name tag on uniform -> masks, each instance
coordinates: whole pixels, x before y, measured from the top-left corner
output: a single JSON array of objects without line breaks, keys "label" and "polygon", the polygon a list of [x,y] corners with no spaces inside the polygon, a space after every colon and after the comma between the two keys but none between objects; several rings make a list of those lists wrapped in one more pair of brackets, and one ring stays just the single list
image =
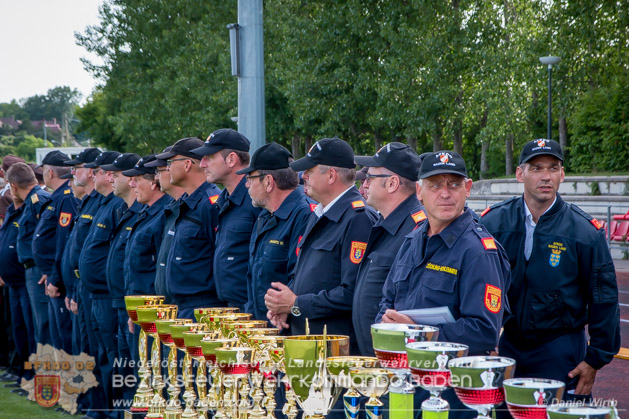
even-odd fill
[{"label": "name tag on uniform", "polygon": [[175,231],[171,230],[169,230],[167,234],[170,235],[174,236],[175,235]]},{"label": "name tag on uniform", "polygon": [[226,259],[229,261],[233,261],[234,259],[234,257],[231,257],[231,256]]}]

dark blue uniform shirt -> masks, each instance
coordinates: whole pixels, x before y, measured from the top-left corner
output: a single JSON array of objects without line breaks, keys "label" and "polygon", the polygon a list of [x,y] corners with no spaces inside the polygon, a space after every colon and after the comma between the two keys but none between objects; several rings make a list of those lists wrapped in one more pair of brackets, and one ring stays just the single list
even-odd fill
[{"label": "dark blue uniform shirt", "polygon": [[363,257],[370,231],[377,218],[377,213],[371,207],[367,207],[362,197],[356,188],[352,186],[320,217],[312,213],[302,239],[298,245],[298,258],[295,270],[295,277],[290,287],[297,296],[296,304],[302,312],[300,316],[290,316],[292,335],[305,334],[305,319],[308,318],[311,333],[320,334],[326,324],[328,334],[350,335],[352,302],[358,268]]},{"label": "dark blue uniform shirt", "polygon": [[213,267],[217,293],[220,300],[229,304],[237,306],[244,305],[247,301],[247,274],[248,268],[249,246],[253,228],[261,209],[253,207],[252,202],[245,185],[247,177],[243,177],[230,196],[225,188],[220,194],[217,203],[219,209],[218,222],[218,227],[216,235],[216,249]]},{"label": "dark blue uniform shirt", "polygon": [[32,248],[32,243],[35,231],[40,218],[41,213],[50,200],[50,194],[38,185],[35,185],[28,194],[25,200],[24,207],[20,220],[18,221],[19,227],[17,243],[17,249],[19,261],[23,263],[34,260]]},{"label": "dark blue uniform shirt", "polygon": [[411,232],[419,222],[426,218],[423,208],[414,193],[405,200],[385,219],[381,217],[374,225],[369,236],[367,248],[358,272],[352,307],[352,323],[361,355],[374,356],[371,334],[371,326],[374,322],[379,311],[379,304],[382,299],[382,292],[385,281],[398,251],[407,234]]},{"label": "dark blue uniform shirt", "polygon": [[182,196],[178,215],[175,223],[173,236],[166,264],[166,291],[173,303],[178,305],[182,309],[207,305],[212,306],[219,303],[212,271],[215,245],[216,210],[212,201],[219,191],[215,184],[205,182],[191,194]]},{"label": "dark blue uniform shirt", "polygon": [[247,291],[248,299],[245,311],[253,314],[254,318],[260,320],[267,320],[267,309],[264,301],[264,297],[272,282],[281,282],[287,285],[293,276],[293,272],[297,259],[296,245],[302,237],[311,212],[311,202],[304,193],[302,188],[298,187],[290,193],[275,212],[271,213],[266,209],[262,211],[254,226],[249,248],[249,267],[247,279]]},{"label": "dark blue uniform shirt", "polygon": [[155,295],[156,260],[162,241],[165,218],[165,209],[173,200],[170,196],[164,195],[149,207],[144,207],[137,217],[129,232],[128,241],[125,252],[124,272],[126,295]]},{"label": "dark blue uniform shirt", "polygon": [[502,324],[503,314],[508,307],[504,292],[508,288],[510,273],[505,251],[491,236],[484,227],[473,220],[472,210],[468,209],[437,235],[428,236],[429,223],[427,219],[407,236],[398,253],[385,283],[377,321],[380,321],[386,309],[404,310],[443,307],[448,307],[454,318],[454,323],[439,325],[440,331],[439,340],[469,345],[469,355],[483,355],[495,349]]},{"label": "dark blue uniform shirt", "polygon": [[509,258],[512,276],[512,284],[508,294],[513,314],[506,321],[504,327],[505,338],[519,346],[531,348],[561,336],[583,330],[588,325],[589,343],[584,361],[598,370],[611,361],[620,348],[620,334],[617,284],[614,265],[605,237],[605,232],[600,224],[577,206],[565,203],[558,194],[555,204],[539,218],[533,236],[532,252],[527,262],[524,255],[525,229],[524,197],[517,197],[495,205],[482,213],[481,221],[505,248]]},{"label": "dark blue uniform shirt", "polygon": [[[125,294],[124,277],[125,250],[127,245],[127,239],[139,212],[143,209],[143,205],[135,200],[129,208],[125,202],[118,209],[116,219],[116,224],[112,232],[112,237],[107,260],[107,267],[106,276],[109,293],[113,299],[112,306],[115,308],[125,308],[124,298]],[[138,261],[133,262],[138,264]]]},{"label": "dark blue uniform shirt", "polygon": [[79,267],[80,277],[85,289],[91,293],[94,298],[109,298],[106,275],[107,260],[111,242],[112,234],[115,224],[117,209],[125,203],[121,198],[117,197],[112,193],[102,198],[100,203],[100,207],[94,216],[91,226],[82,248],[79,260]]},{"label": "dark blue uniform shirt", "polygon": [[10,204],[6,212],[3,224],[0,228],[0,276],[7,285],[15,287],[18,286],[24,286],[25,282],[25,270],[23,265],[19,262],[17,252],[17,241],[19,225],[18,221],[22,214],[24,204],[15,210],[14,204]]},{"label": "dark blue uniform shirt", "polygon": [[61,271],[67,295],[76,301],[75,291],[76,283],[78,279],[78,268],[79,258],[85,238],[86,238],[94,216],[98,209],[102,196],[95,189],[91,193],[83,197],[78,205],[77,214],[73,223],[72,229],[63,253],[61,263]]},{"label": "dark blue uniform shirt", "polygon": [[172,201],[164,208],[164,223],[162,233],[162,239],[157,258],[154,287],[155,286],[155,294],[165,296],[165,303],[172,303],[170,296],[167,294],[166,283],[166,277],[168,258],[175,233],[175,223],[179,215],[182,199],[180,198]]},{"label": "dark blue uniform shirt", "polygon": [[64,294],[62,279],[59,274],[63,252],[65,248],[77,208],[78,202],[74,196],[71,189],[68,185],[68,180],[52,193],[51,199],[42,212],[33,237],[32,248],[35,262],[42,273],[48,275],[47,283],[62,288],[62,294]]}]

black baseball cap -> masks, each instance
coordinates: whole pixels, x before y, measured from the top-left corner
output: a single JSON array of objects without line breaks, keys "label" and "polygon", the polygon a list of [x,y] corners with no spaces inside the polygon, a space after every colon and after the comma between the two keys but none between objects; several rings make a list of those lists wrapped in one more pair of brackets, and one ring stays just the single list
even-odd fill
[{"label": "black baseball cap", "polygon": [[171,158],[177,155],[181,155],[193,159],[199,160],[203,157],[193,151],[202,146],[204,142],[200,139],[195,137],[187,137],[189,138],[184,138],[177,141],[168,152],[164,152],[156,156],[157,159],[166,160]]},{"label": "black baseball cap", "polygon": [[111,164],[104,164],[99,167],[106,171],[123,171],[127,170],[132,169],[135,165],[141,158],[138,154],[134,153],[123,153],[116,158]]},{"label": "black baseball cap", "polygon": [[133,168],[123,171],[122,174],[129,177],[141,175],[146,174],[155,174],[155,167],[145,167],[146,164],[156,160],[155,154],[149,154],[139,159]]},{"label": "black baseball cap", "polygon": [[537,139],[528,142],[522,149],[519,160],[519,164],[523,164],[535,156],[544,155],[551,155],[563,162],[563,154],[560,145],[556,141],[547,139]]},{"label": "black baseball cap", "polygon": [[363,167],[362,169],[357,171],[356,174],[355,180],[357,181],[366,179],[366,175],[368,170],[368,167]]},{"label": "black baseball cap", "polygon": [[86,148],[82,150],[76,158],[71,160],[66,160],[64,163],[67,165],[72,166],[85,163],[91,163],[95,161],[97,157],[102,153],[100,149],[93,147],[89,147],[91,148]]},{"label": "black baseball cap", "polygon": [[42,167],[45,165],[66,167],[70,166],[65,162],[69,160],[69,158],[66,154],[58,150],[53,150],[46,154],[41,163],[41,164],[36,167]]},{"label": "black baseball cap", "polygon": [[102,165],[112,164],[121,153],[114,151],[106,151],[99,154],[99,155],[93,162],[87,163],[83,166],[86,168],[96,168]]},{"label": "black baseball cap", "polygon": [[465,163],[462,157],[458,153],[447,150],[433,152],[426,155],[422,161],[419,172],[419,179],[424,179],[434,175],[445,174],[453,174],[462,176],[466,178],[468,177]]},{"label": "black baseball cap", "polygon": [[[155,155],[155,159],[145,163],[144,166],[146,168],[151,168],[162,167],[167,166],[167,161],[164,159],[160,159],[158,156],[160,155]],[[161,154],[169,153],[172,149],[172,146],[168,146],[163,150]]]},{"label": "black baseball cap", "polygon": [[397,142],[392,142],[379,149],[374,156],[356,156],[355,160],[357,164],[368,167],[383,167],[409,180],[414,181],[418,181],[418,172],[420,161],[419,156],[412,148],[405,144]]},{"label": "black baseball cap", "polygon": [[347,142],[336,137],[332,138],[325,138],[318,141],[312,146],[305,157],[290,163],[290,167],[297,171],[307,170],[320,164],[336,167],[349,168],[355,168],[354,155],[353,150]]},{"label": "black baseball cap", "polygon": [[292,158],[291,153],[284,147],[274,142],[272,142],[262,146],[253,153],[249,167],[240,170],[235,173],[240,174],[247,174],[257,170],[272,170],[289,168],[289,158]]},{"label": "black baseball cap", "polygon": [[241,133],[235,130],[227,128],[223,128],[215,131],[209,135],[202,147],[196,148],[193,152],[202,156],[211,155],[216,153],[224,149],[238,150],[248,152],[250,149],[250,141]]},{"label": "black baseball cap", "polygon": [[71,179],[73,176],[72,172],[68,172],[64,174],[58,177],[61,179]]}]

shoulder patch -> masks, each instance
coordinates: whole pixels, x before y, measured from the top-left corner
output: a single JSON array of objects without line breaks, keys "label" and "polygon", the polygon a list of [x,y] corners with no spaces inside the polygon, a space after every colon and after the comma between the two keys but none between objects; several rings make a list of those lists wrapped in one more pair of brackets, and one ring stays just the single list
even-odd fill
[{"label": "shoulder patch", "polygon": [[[359,264],[363,257],[368,243],[364,242],[352,241],[351,243],[350,258],[351,262],[355,264]],[[363,201],[358,201],[361,202]]]},{"label": "shoulder patch", "polygon": [[419,211],[411,215],[412,218],[416,224],[426,219],[427,218],[425,212],[422,210]]},{"label": "shoulder patch", "polygon": [[62,227],[67,227],[70,223],[72,218],[72,214],[71,213],[61,212],[59,218],[59,225]]},{"label": "shoulder patch", "polygon": [[353,209],[361,208],[365,207],[365,203],[361,200],[356,200],[358,201],[353,201],[351,204]]},{"label": "shoulder patch", "polygon": [[210,200],[211,204],[215,204],[217,201],[219,197],[219,195],[214,195],[209,197],[209,202]]},{"label": "shoulder patch", "polygon": [[488,213],[492,208],[493,207],[487,207],[486,209],[481,212],[480,216],[482,217]]},{"label": "shoulder patch", "polygon": [[39,202],[39,198],[37,194],[33,193],[35,194],[31,195],[31,200],[32,204],[35,204]]},{"label": "shoulder patch", "polygon": [[483,245],[486,250],[497,250],[497,247],[493,238],[482,238],[481,241]]},{"label": "shoulder patch", "polygon": [[309,204],[311,212],[314,212],[316,207],[317,207],[318,204],[312,203]]},{"label": "shoulder patch", "polygon": [[495,313],[499,313],[501,306],[501,289],[492,285],[486,284],[486,287],[484,299],[485,306],[490,312]]},{"label": "shoulder patch", "polygon": [[71,193],[71,189],[65,189],[64,191],[64,195],[67,195]]},{"label": "shoulder patch", "polygon": [[576,205],[572,204],[567,204],[573,211],[583,217],[590,223],[598,230],[602,229],[602,224],[597,220],[589,214]]},{"label": "shoulder patch", "polygon": [[595,226],[597,230],[599,230],[604,227],[603,226],[597,219],[593,218],[589,221]]}]

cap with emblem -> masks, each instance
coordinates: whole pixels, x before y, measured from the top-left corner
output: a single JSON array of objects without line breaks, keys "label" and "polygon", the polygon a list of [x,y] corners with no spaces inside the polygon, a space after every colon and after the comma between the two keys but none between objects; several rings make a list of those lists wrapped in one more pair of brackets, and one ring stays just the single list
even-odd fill
[{"label": "cap with emblem", "polygon": [[187,137],[189,138],[184,138],[177,141],[168,152],[164,152],[156,156],[156,158],[166,160],[178,155],[180,155],[194,159],[199,160],[203,157],[193,151],[203,145],[203,141],[201,139],[194,137]]},{"label": "cap with emblem", "polygon": [[121,155],[121,153],[114,151],[106,151],[99,154],[99,155],[93,162],[84,164],[84,168],[97,168],[103,165],[111,164],[115,161],[117,157]]},{"label": "cap with emblem", "polygon": [[82,150],[76,158],[71,160],[66,160],[64,163],[69,166],[72,166],[85,163],[93,163],[98,157],[101,153],[100,149],[93,147],[89,147],[91,148],[86,148]]},{"label": "cap with emblem", "polygon": [[532,158],[541,155],[551,155],[563,162],[563,154],[560,145],[555,140],[541,139],[537,139],[528,142],[523,148],[519,160],[519,164],[525,163]]},{"label": "cap with emblem", "polygon": [[55,166],[71,166],[66,163],[70,158],[64,153],[58,150],[53,150],[46,154],[41,163],[38,167],[43,167],[44,165]]},{"label": "cap with emblem", "polygon": [[133,168],[123,171],[122,174],[129,177],[141,175],[146,174],[155,174],[155,167],[147,167],[146,164],[151,162],[156,161],[155,154],[150,154],[145,156],[144,156],[139,160],[137,162]]},{"label": "cap with emblem", "polygon": [[354,155],[353,150],[347,142],[336,137],[332,138],[325,138],[318,141],[311,147],[306,156],[294,162],[290,163],[290,167],[297,171],[307,170],[320,164],[336,167],[347,168],[355,168]]},{"label": "cap with emblem", "polygon": [[123,171],[128,170],[133,168],[140,159],[139,155],[135,153],[125,153],[118,156],[112,163],[108,164],[103,164],[99,167],[106,171]]},{"label": "cap with emblem", "polygon": [[419,179],[424,179],[434,175],[445,174],[453,174],[462,176],[466,178],[468,177],[465,163],[462,157],[458,153],[447,150],[434,152],[427,154],[422,161],[419,172]]},{"label": "cap with emblem", "polygon": [[262,146],[253,153],[249,167],[240,170],[235,173],[240,174],[247,174],[257,170],[274,170],[288,168],[289,167],[289,158],[292,158],[291,153],[284,147],[274,142],[272,142]]},{"label": "cap with emblem", "polygon": [[[160,155],[155,155],[155,159],[148,162],[145,162],[144,167],[146,168],[150,168],[163,167],[167,166],[167,161],[158,157]],[[168,146],[163,150],[161,154],[169,153],[172,150],[172,146]]]},{"label": "cap with emblem", "polygon": [[223,128],[215,131],[209,135],[203,146],[192,151],[202,156],[214,154],[224,149],[236,150],[248,152],[250,149],[250,141],[241,133],[235,130],[227,128]]},{"label": "cap with emblem", "polygon": [[418,172],[420,161],[419,157],[415,151],[407,145],[397,142],[393,142],[384,146],[373,156],[356,156],[355,160],[357,164],[369,167],[383,167],[409,180],[414,181],[418,181]]}]

